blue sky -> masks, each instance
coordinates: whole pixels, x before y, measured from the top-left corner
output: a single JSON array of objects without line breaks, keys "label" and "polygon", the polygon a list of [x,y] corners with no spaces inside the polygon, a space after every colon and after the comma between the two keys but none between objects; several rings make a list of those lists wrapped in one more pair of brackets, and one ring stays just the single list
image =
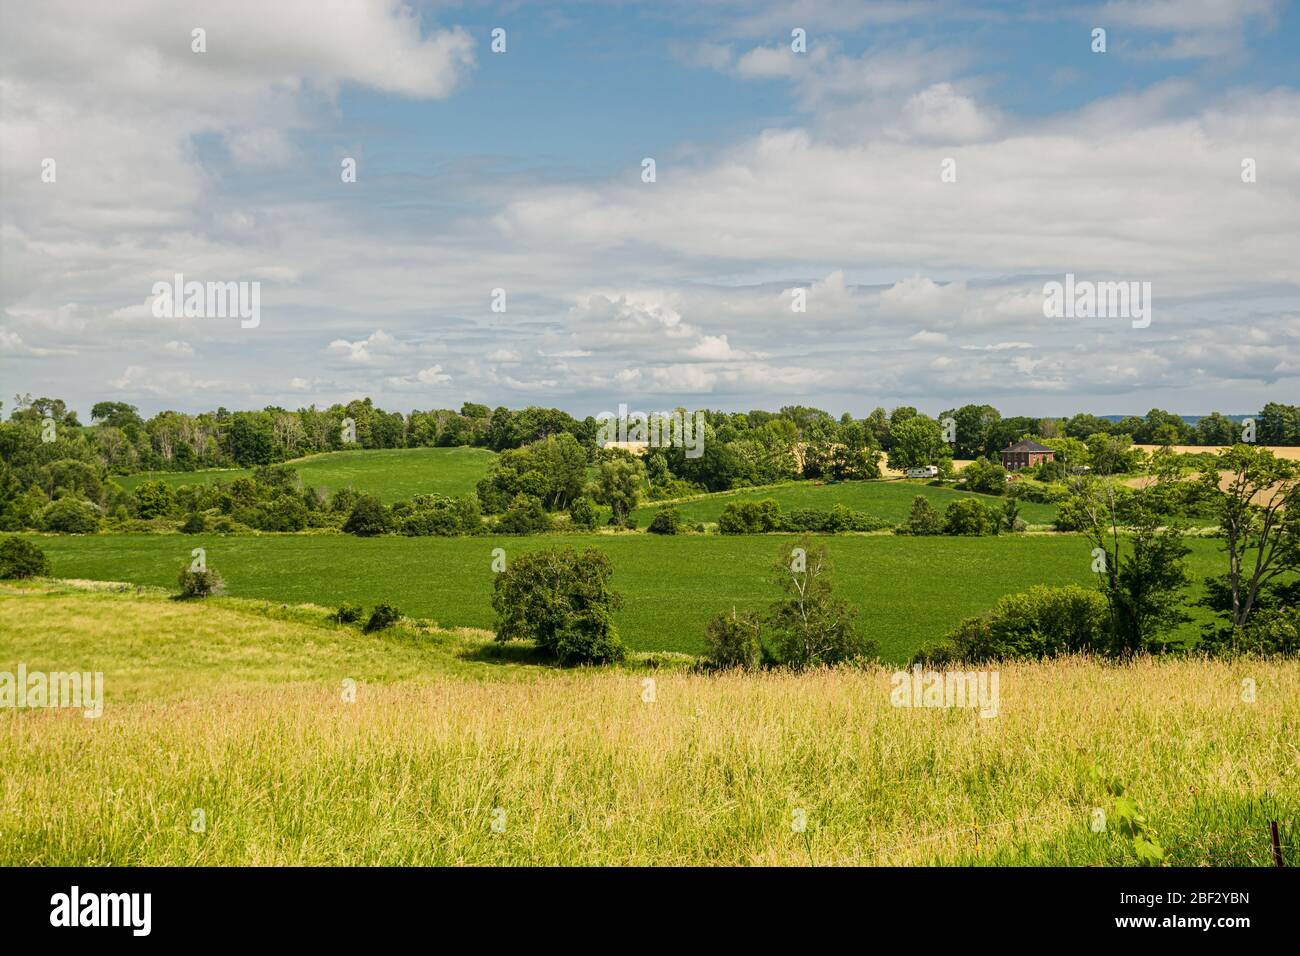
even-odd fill
[{"label": "blue sky", "polygon": [[[83,410],[99,399],[129,400],[144,409],[324,405],[365,394],[394,409],[542,403],[584,414],[615,408],[819,406],[862,415],[876,405],[912,404],[932,412],[966,401],[991,401],[1008,413],[1255,411],[1265,400],[1296,401],[1300,371],[1300,17],[1292,3],[1137,0],[1096,4],[795,2],[781,3],[400,4],[397,0],[86,4],[56,0],[9,4],[0,31],[0,377],[4,391],[61,396]],[[1068,272],[1093,281],[1152,283],[1152,322],[1144,329],[1116,316],[1065,321],[1043,316],[1043,284]],[[255,329],[221,317],[158,318],[150,289],[179,272],[198,282],[260,282],[262,317]],[[357,182],[340,181],[342,159],[357,160]],[[1106,53],[1091,51],[1093,27],[1106,29]],[[496,27],[506,29],[507,52],[489,50]],[[793,28],[806,31],[807,52],[791,51]],[[655,158],[656,181],[642,182],[642,158]],[[206,30],[206,50],[190,49],[193,28]],[[495,288],[506,290],[506,311],[490,309]],[[47,159],[58,164],[55,182],[41,180]]]}]

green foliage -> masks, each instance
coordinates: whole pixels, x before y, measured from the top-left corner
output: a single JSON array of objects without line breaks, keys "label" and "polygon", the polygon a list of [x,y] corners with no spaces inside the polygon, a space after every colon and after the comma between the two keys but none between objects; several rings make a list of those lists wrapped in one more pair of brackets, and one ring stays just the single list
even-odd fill
[{"label": "green foliage", "polygon": [[904,535],[941,535],[944,531],[944,524],[943,520],[928,498],[919,494],[914,499],[909,517],[903,524],[896,528],[896,533]]},{"label": "green foliage", "polygon": [[1129,840],[1135,856],[1140,865],[1162,865],[1165,861],[1165,852],[1154,829],[1133,799],[1126,792],[1125,786],[1117,779],[1107,779],[1099,766],[1094,766],[1091,771],[1093,779],[1102,785],[1112,799],[1111,812],[1107,819],[1115,821],[1121,834]]},{"label": "green foliage", "polygon": [[51,567],[48,557],[34,542],[15,536],[6,536],[0,540],[0,579],[17,579],[50,575]]},{"label": "green foliage", "polygon": [[953,662],[973,663],[1024,658],[1039,659],[1074,653],[1108,653],[1111,649],[1109,607],[1103,596],[1094,590],[1071,585],[1062,587],[1035,586],[1025,592],[1004,596],[986,615],[965,619],[937,645],[928,646],[914,656],[912,662],[930,665]]},{"label": "green foliage", "polygon": [[965,498],[949,504],[944,513],[944,533],[951,535],[980,536],[997,533],[998,525],[991,511],[979,499]]},{"label": "green foliage", "polygon": [[607,554],[597,549],[552,548],[527,553],[513,560],[495,579],[491,603],[497,616],[496,641],[532,640],[542,652],[564,664],[613,662],[622,659],[626,653],[613,622],[612,613],[621,606],[621,597],[609,587],[613,569]]},{"label": "green foliage", "polygon": [[381,602],[375,606],[363,629],[364,633],[371,633],[386,629],[399,621],[402,615],[400,611],[393,605],[387,602]]},{"label": "green foliage", "polygon": [[498,533],[520,535],[546,532],[551,529],[551,518],[539,498],[521,493],[515,496],[508,509],[497,521],[495,529]]},{"label": "green foliage", "polygon": [[764,645],[767,657],[772,663],[797,670],[875,656],[877,646],[862,634],[857,623],[858,609],[835,595],[831,581],[832,568],[826,546],[815,546],[805,537],[793,548],[782,548],[774,567],[774,581],[784,592],[785,597],[772,604],[764,617]]},{"label": "green foliage", "polygon": [[75,498],[62,498],[47,505],[43,510],[40,517],[40,525],[44,531],[74,534],[87,534],[96,532],[99,527],[99,516],[91,505]]},{"label": "green foliage", "polygon": [[1256,609],[1244,626],[1207,628],[1197,649],[1211,655],[1223,657],[1244,655],[1261,656],[1300,656],[1300,607],[1287,606]]},{"label": "green foliage", "polygon": [[645,479],[644,468],[639,460],[627,454],[616,454],[601,462],[595,494],[595,500],[611,508],[611,524],[627,526],[629,516],[637,504],[641,487]]},{"label": "green foliage", "polygon": [[572,525],[576,528],[590,531],[596,528],[598,521],[598,514],[593,501],[588,497],[584,495],[575,499],[570,506],[569,513]]},{"label": "green foliage", "polygon": [[739,668],[746,670],[756,670],[763,664],[763,649],[761,637],[762,624],[758,616],[750,614],[737,615],[734,611],[729,613],[720,613],[708,622],[705,632],[706,651],[703,657],[708,667],[720,669]]},{"label": "green foliage", "polygon": [[336,623],[343,624],[351,624],[359,622],[364,614],[364,610],[361,605],[353,603],[343,602],[331,617]]},{"label": "green foliage", "polygon": [[483,524],[477,497],[473,493],[456,498],[440,495],[417,495],[409,502],[398,502],[392,506],[392,515],[396,530],[405,535],[412,536],[436,535],[447,536],[478,533],[482,530]]},{"label": "green foliage", "polygon": [[889,451],[888,462],[890,468],[901,471],[911,468],[938,465],[940,469],[951,468],[952,448],[943,438],[943,432],[939,423],[924,416],[916,415],[890,427],[890,436],[893,446]]},{"label": "green foliage", "polygon": [[764,533],[779,530],[781,525],[780,506],[774,499],[764,499],[759,501],[745,501],[728,503],[723,509],[718,521],[719,531],[723,534],[751,534]]},{"label": "green foliage", "polygon": [[206,522],[204,516],[198,512],[193,512],[187,518],[180,528],[181,532],[187,534],[198,534],[203,533],[206,529]]},{"label": "green foliage", "polygon": [[373,536],[386,533],[392,529],[392,523],[388,509],[376,498],[370,495],[362,495],[356,502],[343,527],[344,532],[360,536]]},{"label": "green foliage", "polygon": [[193,570],[190,565],[184,565],[181,570],[178,579],[181,597],[187,599],[200,599],[219,594],[224,591],[224,582],[220,574],[214,569],[209,567],[202,570]]},{"label": "green foliage", "polygon": [[649,533],[665,535],[674,535],[680,532],[680,514],[675,508],[669,507],[659,511],[651,522],[647,529]]},{"label": "green foliage", "polygon": [[1000,464],[985,458],[980,458],[973,461],[960,472],[966,489],[974,492],[998,496],[1004,495],[1007,490],[1007,470]]}]

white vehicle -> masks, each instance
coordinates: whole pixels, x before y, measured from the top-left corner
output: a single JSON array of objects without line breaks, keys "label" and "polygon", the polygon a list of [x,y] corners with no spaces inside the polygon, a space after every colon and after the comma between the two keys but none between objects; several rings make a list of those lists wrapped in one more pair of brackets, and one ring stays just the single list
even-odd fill
[{"label": "white vehicle", "polygon": [[912,468],[906,470],[906,478],[934,478],[938,476],[939,472],[937,466],[930,465],[928,466]]}]

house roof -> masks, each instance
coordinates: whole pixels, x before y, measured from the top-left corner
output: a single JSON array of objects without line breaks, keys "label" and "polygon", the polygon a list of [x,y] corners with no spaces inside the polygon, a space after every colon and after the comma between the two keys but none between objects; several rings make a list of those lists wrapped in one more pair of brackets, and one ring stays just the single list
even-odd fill
[{"label": "house roof", "polygon": [[1026,452],[1047,453],[1055,451],[1030,439],[1024,439],[1009,446],[1001,451],[1005,452]]}]

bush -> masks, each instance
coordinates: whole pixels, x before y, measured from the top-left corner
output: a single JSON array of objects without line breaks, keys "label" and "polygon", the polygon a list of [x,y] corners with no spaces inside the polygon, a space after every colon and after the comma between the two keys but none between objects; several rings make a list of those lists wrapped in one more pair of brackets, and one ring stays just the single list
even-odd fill
[{"label": "bush", "polygon": [[760,501],[731,502],[725,506],[719,518],[718,524],[720,532],[724,534],[745,534],[764,533],[779,530],[781,526],[779,503],[773,499],[764,499]]},{"label": "bush", "polygon": [[363,609],[360,605],[346,602],[339,606],[338,610],[332,615],[332,619],[337,623],[342,624],[353,624],[360,621],[364,613]]},{"label": "bush", "polygon": [[587,530],[594,530],[598,522],[598,517],[595,505],[591,498],[586,496],[580,496],[571,503],[569,513],[572,524],[575,527]]},{"label": "bush", "polygon": [[944,528],[942,519],[927,497],[919,495],[914,498],[909,518],[895,530],[897,534],[910,535],[938,535],[943,533]]},{"label": "bush", "polygon": [[993,516],[987,507],[977,499],[967,498],[951,503],[944,512],[944,532],[949,535],[980,536],[996,533],[997,526]]},{"label": "bush", "polygon": [[1284,655],[1289,656],[1300,655],[1300,607],[1276,607],[1253,611],[1245,625],[1239,628],[1223,627],[1205,634],[1199,646],[1202,651],[1213,656],[1257,655],[1262,656]]},{"label": "bush", "polygon": [[496,527],[497,533],[520,535],[540,533],[551,530],[551,519],[539,498],[521,493],[515,496],[507,510],[498,520]]},{"label": "bush", "polygon": [[385,629],[396,623],[401,617],[400,611],[392,604],[385,602],[376,605],[363,629],[365,633],[370,633]]},{"label": "bush", "polygon": [[94,533],[99,527],[99,516],[89,504],[74,498],[62,498],[46,506],[41,515],[41,526],[44,531],[77,534]]},{"label": "bush", "polygon": [[1095,590],[1072,585],[1061,587],[1036,586],[1025,592],[1005,596],[984,616],[966,619],[944,638],[944,644],[924,648],[913,657],[911,663],[933,664],[937,661],[973,663],[1018,658],[1047,658],[1070,653],[1107,653],[1111,645],[1109,608],[1103,595]]},{"label": "bush", "polygon": [[1007,490],[1007,471],[1004,466],[985,458],[979,458],[972,462],[962,470],[961,475],[964,480],[966,489],[970,491],[992,495],[1004,495]]},{"label": "bush", "polygon": [[831,566],[825,546],[813,546],[806,537],[793,549],[783,548],[774,566],[775,582],[785,591],[785,597],[772,605],[763,619],[770,639],[764,642],[765,655],[773,663],[796,669],[827,665],[873,656],[877,646],[863,635],[857,625],[858,610],[834,594],[831,581]]},{"label": "bush", "polygon": [[564,663],[603,663],[622,659],[626,652],[613,623],[612,612],[621,606],[621,596],[611,590],[612,562],[604,552],[593,547],[582,551],[552,548],[523,554],[495,577],[492,604],[497,616],[495,640],[503,642],[517,639],[532,640],[540,650]]},{"label": "bush", "polygon": [[35,543],[15,536],[8,536],[0,540],[0,579],[17,579],[51,575],[51,566],[47,556]]},{"label": "bush", "polygon": [[705,662],[713,668],[728,668],[737,667],[747,670],[756,670],[763,662],[763,652],[761,638],[761,622],[753,615],[738,615],[734,612],[717,614],[706,626],[705,639],[707,647]]},{"label": "bush", "polygon": [[144,519],[165,518],[170,515],[174,502],[174,492],[164,481],[145,481],[135,488],[132,494],[135,510],[135,516]]},{"label": "bush", "polygon": [[206,529],[206,522],[204,516],[197,512],[190,514],[180,528],[181,532],[187,534],[198,534],[203,533]]},{"label": "bush", "polygon": [[178,581],[182,598],[193,599],[204,598],[222,593],[224,589],[224,581],[220,575],[215,569],[193,570],[190,565],[185,565],[181,570]]},{"label": "bush", "polygon": [[669,507],[661,510],[655,515],[647,529],[649,533],[664,535],[677,535],[680,530],[680,512],[675,508]]},{"label": "bush", "polygon": [[355,503],[343,528],[344,532],[360,536],[373,536],[385,533],[391,530],[391,517],[384,505],[376,498],[370,495],[362,495]]},{"label": "bush", "polygon": [[471,494],[456,498],[439,495],[415,495],[411,502],[400,502],[393,506],[392,513],[397,528],[403,535],[414,536],[436,535],[447,536],[478,533],[482,528],[482,518],[476,495]]}]

